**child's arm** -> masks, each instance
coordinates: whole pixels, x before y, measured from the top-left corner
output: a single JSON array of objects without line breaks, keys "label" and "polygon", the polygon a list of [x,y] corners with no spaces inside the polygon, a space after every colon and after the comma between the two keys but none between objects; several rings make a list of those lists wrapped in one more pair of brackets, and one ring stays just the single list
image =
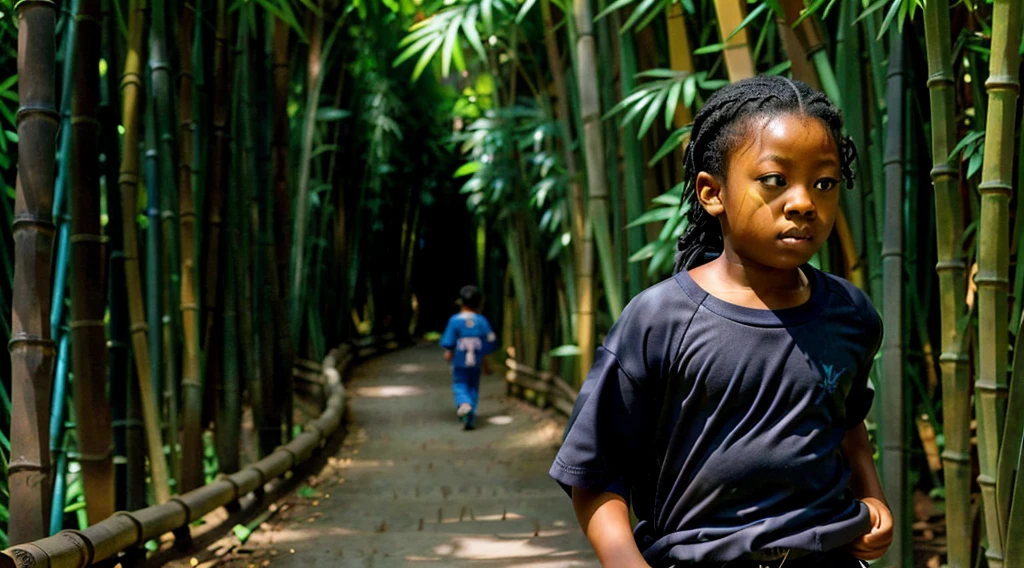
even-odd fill
[{"label": "child's arm", "polygon": [[609,492],[595,493],[575,487],[572,490],[572,502],[579,524],[595,550],[602,566],[620,568],[649,567],[635,543],[631,525],[628,506],[621,495]]},{"label": "child's arm", "polygon": [[881,487],[872,457],[872,451],[865,426],[862,421],[858,426],[847,432],[842,443],[842,451],[851,468],[850,487],[855,497],[863,502],[869,509],[873,526],[870,532],[863,535],[849,545],[849,549],[856,557],[866,560],[872,560],[882,557],[892,542],[893,530],[893,520]]}]

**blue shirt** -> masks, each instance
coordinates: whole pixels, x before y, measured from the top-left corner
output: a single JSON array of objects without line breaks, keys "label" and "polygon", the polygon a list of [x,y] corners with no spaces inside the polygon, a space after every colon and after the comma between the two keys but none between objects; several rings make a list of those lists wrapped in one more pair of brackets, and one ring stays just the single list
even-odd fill
[{"label": "blue shirt", "polygon": [[841,547],[871,529],[869,512],[848,490],[850,470],[839,449],[845,433],[863,421],[874,397],[867,378],[882,335],[881,320],[866,296],[847,281],[807,267],[806,272],[813,287],[810,301],[793,308],[775,311],[746,308],[709,296],[685,271],[641,293],[627,307],[609,333],[579,393],[565,439],[549,472],[565,488],[624,492],[639,521],[633,532],[648,563],[655,567],[706,561],[730,562],[748,552],[775,547],[825,551]]},{"label": "blue shirt", "polygon": [[483,356],[493,352],[496,348],[496,337],[487,319],[482,315],[472,312],[461,312],[451,317],[439,344],[445,349],[454,351],[453,365],[456,367],[471,368],[481,367]]}]

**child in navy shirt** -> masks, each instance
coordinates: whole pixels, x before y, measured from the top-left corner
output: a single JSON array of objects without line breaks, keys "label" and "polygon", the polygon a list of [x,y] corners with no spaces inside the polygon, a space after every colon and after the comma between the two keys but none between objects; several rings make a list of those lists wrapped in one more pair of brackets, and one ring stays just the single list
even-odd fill
[{"label": "child in navy shirt", "polygon": [[453,389],[457,415],[467,431],[473,429],[478,404],[481,369],[486,368],[486,355],[494,351],[496,347],[496,337],[486,317],[478,313],[482,298],[479,290],[474,286],[464,286],[460,291],[461,311],[450,318],[440,343],[445,350],[445,359],[452,364]]},{"label": "child in navy shirt", "polygon": [[[866,296],[846,281],[811,268],[807,263],[824,244],[839,213],[839,186],[852,183],[853,142],[842,134],[841,114],[825,96],[802,83],[779,77],[757,77],[728,85],[713,95],[695,118],[685,156],[685,192],[689,225],[679,243],[675,276],[642,292],[629,304],[607,336],[580,391],[567,434],[549,473],[571,494],[577,518],[605,567],[852,568],[884,554],[892,539],[892,518],[881,489],[863,421],[873,400],[868,375],[882,336],[881,320]],[[640,521],[631,531],[629,507]]]}]

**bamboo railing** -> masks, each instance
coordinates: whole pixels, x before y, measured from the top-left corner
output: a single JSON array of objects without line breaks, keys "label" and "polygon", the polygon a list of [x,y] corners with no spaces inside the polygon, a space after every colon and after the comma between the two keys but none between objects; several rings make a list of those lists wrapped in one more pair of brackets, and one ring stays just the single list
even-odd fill
[{"label": "bamboo railing", "polygon": [[560,377],[550,372],[537,371],[510,358],[505,361],[507,369],[505,377],[507,395],[516,397],[530,402],[543,409],[552,408],[567,417],[571,415],[577,396],[577,391]]},{"label": "bamboo railing", "polygon": [[346,394],[342,378],[353,361],[398,348],[406,343],[392,335],[344,344],[328,353],[321,366],[321,382],[330,394],[323,414],[305,425],[304,432],[269,455],[231,475],[223,475],[215,481],[159,504],[132,512],[121,511],[83,530],[65,530],[46,538],[15,546],[0,552],[0,568],[83,568],[115,557],[124,552],[138,551],[147,541],[171,532],[180,543],[190,541],[190,524],[222,506],[234,511],[242,498],[251,493],[261,494],[265,485],[308,460],[323,446],[340,425],[344,416]]}]

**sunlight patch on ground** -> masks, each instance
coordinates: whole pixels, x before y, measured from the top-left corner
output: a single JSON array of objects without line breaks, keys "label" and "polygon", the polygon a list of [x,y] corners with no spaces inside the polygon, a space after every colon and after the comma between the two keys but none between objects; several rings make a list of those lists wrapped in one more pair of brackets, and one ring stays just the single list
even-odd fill
[{"label": "sunlight patch on ground", "polygon": [[425,365],[417,364],[406,363],[397,366],[397,372],[404,374],[414,374],[423,373],[426,369]]},{"label": "sunlight patch on ground", "polygon": [[348,528],[336,526],[330,526],[323,524],[314,524],[310,523],[300,528],[282,527],[273,532],[273,541],[276,546],[282,546],[291,543],[302,543],[303,546],[307,546],[309,541],[315,539],[322,539],[325,537],[347,537],[356,536],[369,533]]},{"label": "sunlight patch on ground", "polygon": [[511,451],[523,449],[530,449],[558,444],[562,436],[565,427],[551,420],[545,420],[534,428],[507,436],[493,443],[490,447],[494,450],[507,450]]},{"label": "sunlight patch on ground", "polygon": [[499,416],[493,416],[486,419],[487,423],[495,425],[507,425],[512,423],[514,419],[513,416],[501,415]]},{"label": "sunlight patch on ground", "polygon": [[419,387],[402,385],[361,387],[354,390],[354,395],[367,398],[386,398],[422,396],[426,394],[425,390]]},{"label": "sunlight patch on ground", "polygon": [[558,552],[557,548],[536,545],[531,543],[529,539],[508,540],[494,537],[457,537],[452,539],[452,544],[445,544],[434,547],[435,554],[446,556],[457,559],[481,560],[525,558],[549,555]]}]

